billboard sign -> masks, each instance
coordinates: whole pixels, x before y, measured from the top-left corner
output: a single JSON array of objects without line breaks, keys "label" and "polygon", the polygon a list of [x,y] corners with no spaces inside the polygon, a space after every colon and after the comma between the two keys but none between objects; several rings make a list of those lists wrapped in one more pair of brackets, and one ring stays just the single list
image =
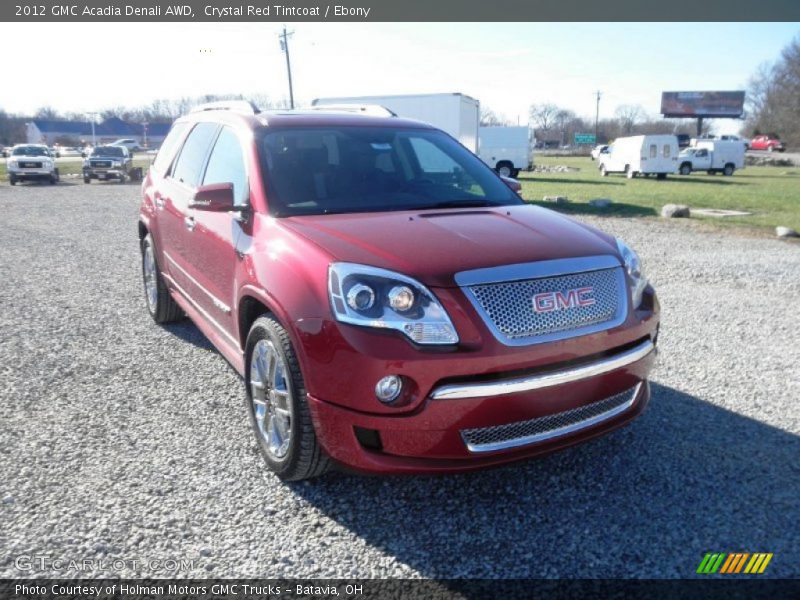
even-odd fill
[{"label": "billboard sign", "polygon": [[703,92],[662,92],[661,111],[664,117],[687,118],[705,117],[714,118],[738,118],[742,116],[744,108],[745,91],[705,91]]},{"label": "billboard sign", "polygon": [[587,144],[594,145],[596,142],[596,138],[595,134],[579,133],[574,133],[574,142],[576,145]]}]

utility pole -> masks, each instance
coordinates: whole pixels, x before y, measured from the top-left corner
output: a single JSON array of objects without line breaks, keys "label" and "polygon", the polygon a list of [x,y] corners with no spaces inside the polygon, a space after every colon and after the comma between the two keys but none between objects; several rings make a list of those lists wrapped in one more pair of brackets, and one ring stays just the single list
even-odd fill
[{"label": "utility pole", "polygon": [[595,130],[595,143],[599,143],[598,137],[599,133],[599,107],[601,95],[601,91],[599,89],[596,93],[596,107]]},{"label": "utility pole", "polygon": [[289,50],[288,39],[295,32],[287,32],[285,25],[281,34],[279,34],[280,40],[280,45],[283,52],[285,53],[289,88],[290,108],[294,109],[293,89]]},{"label": "utility pole", "polygon": [[95,147],[96,145],[95,124],[95,120],[99,113],[95,112],[90,112],[88,113],[87,113],[91,118],[92,143],[92,147]]}]

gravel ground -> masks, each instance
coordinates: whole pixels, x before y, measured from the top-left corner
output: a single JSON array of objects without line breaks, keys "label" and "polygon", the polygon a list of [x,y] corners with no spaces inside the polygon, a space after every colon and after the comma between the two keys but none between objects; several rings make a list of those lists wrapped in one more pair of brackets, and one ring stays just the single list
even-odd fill
[{"label": "gravel ground", "polygon": [[[189,560],[178,576],[341,577],[691,577],[705,551],[774,551],[770,575],[800,577],[800,442],[800,358],[796,299],[800,293],[800,245],[724,232],[699,231],[688,223],[626,219],[592,220],[638,247],[663,304],[661,351],[649,410],[631,425],[599,440],[538,460],[474,474],[446,477],[370,478],[338,473],[311,484],[284,484],[264,469],[248,425],[240,379],[189,321],[162,329],[148,318],[142,296],[135,230],[138,188],[134,185],[61,183],[58,187],[0,185],[0,302],[0,403],[0,576],[32,575],[17,568],[19,556],[106,561],[107,568],[82,575],[161,576],[174,574],[168,559]],[[81,572],[46,568],[34,574],[76,576]],[[108,565],[114,558],[127,561],[121,570]]]}]

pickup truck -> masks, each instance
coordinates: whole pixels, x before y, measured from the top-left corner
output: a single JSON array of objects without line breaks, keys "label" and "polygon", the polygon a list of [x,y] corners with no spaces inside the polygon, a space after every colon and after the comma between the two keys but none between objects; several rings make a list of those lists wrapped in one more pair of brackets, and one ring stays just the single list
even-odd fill
[{"label": "pickup truck", "polygon": [[133,169],[131,156],[125,146],[96,146],[84,161],[83,168],[83,177],[84,183],[90,184],[92,179],[105,180],[114,179],[122,183],[129,178],[134,181],[140,181],[142,177],[142,169]]},{"label": "pickup truck", "polygon": [[736,169],[744,168],[744,158],[745,152],[744,145],[739,141],[707,140],[695,140],[695,145],[680,152],[678,161],[679,165],[678,170],[681,175],[689,175],[693,171],[705,171],[710,175],[721,173],[726,176],[731,176]]}]

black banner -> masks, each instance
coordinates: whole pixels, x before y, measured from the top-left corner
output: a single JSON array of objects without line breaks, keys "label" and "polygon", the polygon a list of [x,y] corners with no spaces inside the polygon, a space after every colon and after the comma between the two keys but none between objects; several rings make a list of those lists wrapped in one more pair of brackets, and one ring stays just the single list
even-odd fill
[{"label": "black banner", "polygon": [[800,580],[779,580],[734,576],[724,578],[681,580],[608,580],[600,579],[566,580],[308,580],[209,579],[191,580],[171,579],[116,580],[112,579],[54,580],[50,579],[0,580],[0,600],[182,600],[190,598],[200,600],[224,600],[306,599],[383,600],[416,598],[449,599],[462,598],[501,599],[545,597],[551,600],[589,598],[596,597],[607,599],[668,598],[672,600],[693,599],[723,600],[800,597]]},{"label": "black banner", "polygon": [[706,0],[700,3],[693,0],[608,0],[592,2],[585,0],[439,0],[433,2],[429,0],[293,0],[283,3],[266,0],[241,2],[234,0],[224,3],[202,0],[86,0],[80,2],[53,0],[3,0],[0,4],[0,21],[59,22],[91,21],[146,22],[286,22],[308,21],[353,22],[427,21],[450,22],[509,21],[547,22],[634,21],[789,21],[800,20],[800,3],[796,0],[767,0],[761,3],[750,0]]}]

